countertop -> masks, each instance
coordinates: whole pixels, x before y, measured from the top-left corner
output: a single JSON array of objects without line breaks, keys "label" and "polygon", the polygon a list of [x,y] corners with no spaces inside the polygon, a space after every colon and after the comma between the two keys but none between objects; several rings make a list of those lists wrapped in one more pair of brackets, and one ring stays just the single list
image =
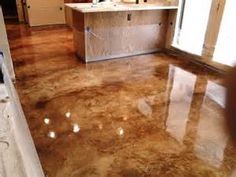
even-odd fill
[{"label": "countertop", "polygon": [[67,3],[66,6],[76,10],[83,13],[87,13],[102,12],[107,12],[126,11],[130,11],[149,10],[153,10],[172,9],[178,9],[178,6],[173,6],[165,4],[160,3],[156,4],[151,4],[145,3],[137,4],[119,3],[110,3],[104,4],[100,3],[96,5],[94,5],[91,3]]}]

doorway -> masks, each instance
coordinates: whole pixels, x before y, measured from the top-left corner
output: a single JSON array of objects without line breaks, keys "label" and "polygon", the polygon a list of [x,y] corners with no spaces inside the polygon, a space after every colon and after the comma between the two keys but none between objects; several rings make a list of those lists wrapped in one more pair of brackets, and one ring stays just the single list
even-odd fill
[{"label": "doorway", "polygon": [[0,0],[1,3],[0,3],[2,7],[3,15],[5,20],[18,20],[18,15],[17,11],[16,0]]}]

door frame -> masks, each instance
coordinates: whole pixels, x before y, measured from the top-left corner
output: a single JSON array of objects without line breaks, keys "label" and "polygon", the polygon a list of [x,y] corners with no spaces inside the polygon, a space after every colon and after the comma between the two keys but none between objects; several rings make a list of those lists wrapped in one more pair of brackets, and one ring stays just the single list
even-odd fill
[{"label": "door frame", "polygon": [[[169,49],[170,52],[177,54],[183,57],[185,57],[193,61],[195,61],[204,65],[206,65],[212,68],[212,67],[218,70],[219,71],[224,71],[222,72],[228,71],[231,67],[228,66],[223,64],[218,63],[213,61],[213,56],[215,49],[220,30],[221,22],[222,22],[225,5],[225,4],[227,0],[212,0],[209,18],[208,20],[207,27],[201,56],[195,55],[177,48],[176,47],[172,45]],[[174,40],[178,40],[178,33],[180,32],[181,24],[183,17],[184,11],[183,13],[184,7],[184,1],[187,1],[185,0],[181,0],[179,6],[179,12],[177,22],[177,26],[176,24],[177,29],[175,29],[175,36]]]}]

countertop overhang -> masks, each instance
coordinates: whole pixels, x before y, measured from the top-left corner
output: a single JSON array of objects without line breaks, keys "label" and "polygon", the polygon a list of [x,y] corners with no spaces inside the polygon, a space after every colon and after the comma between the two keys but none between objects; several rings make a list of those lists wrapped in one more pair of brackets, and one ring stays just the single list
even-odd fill
[{"label": "countertop overhang", "polygon": [[137,4],[119,3],[110,3],[105,4],[99,3],[95,5],[91,3],[67,3],[66,6],[83,13],[87,13],[104,12],[111,12],[128,11],[132,11],[151,10],[159,10],[178,9],[178,6],[174,6],[165,4],[157,3],[159,4],[151,4],[145,3]]}]

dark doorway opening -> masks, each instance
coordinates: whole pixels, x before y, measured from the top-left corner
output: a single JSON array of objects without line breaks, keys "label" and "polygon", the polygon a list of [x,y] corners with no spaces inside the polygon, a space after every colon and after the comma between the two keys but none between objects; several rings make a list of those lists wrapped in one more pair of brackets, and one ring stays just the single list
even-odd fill
[{"label": "dark doorway opening", "polygon": [[9,20],[7,19],[12,20],[17,20],[18,18],[16,3],[16,0],[0,0],[0,4],[2,7],[2,8],[4,19]]}]

